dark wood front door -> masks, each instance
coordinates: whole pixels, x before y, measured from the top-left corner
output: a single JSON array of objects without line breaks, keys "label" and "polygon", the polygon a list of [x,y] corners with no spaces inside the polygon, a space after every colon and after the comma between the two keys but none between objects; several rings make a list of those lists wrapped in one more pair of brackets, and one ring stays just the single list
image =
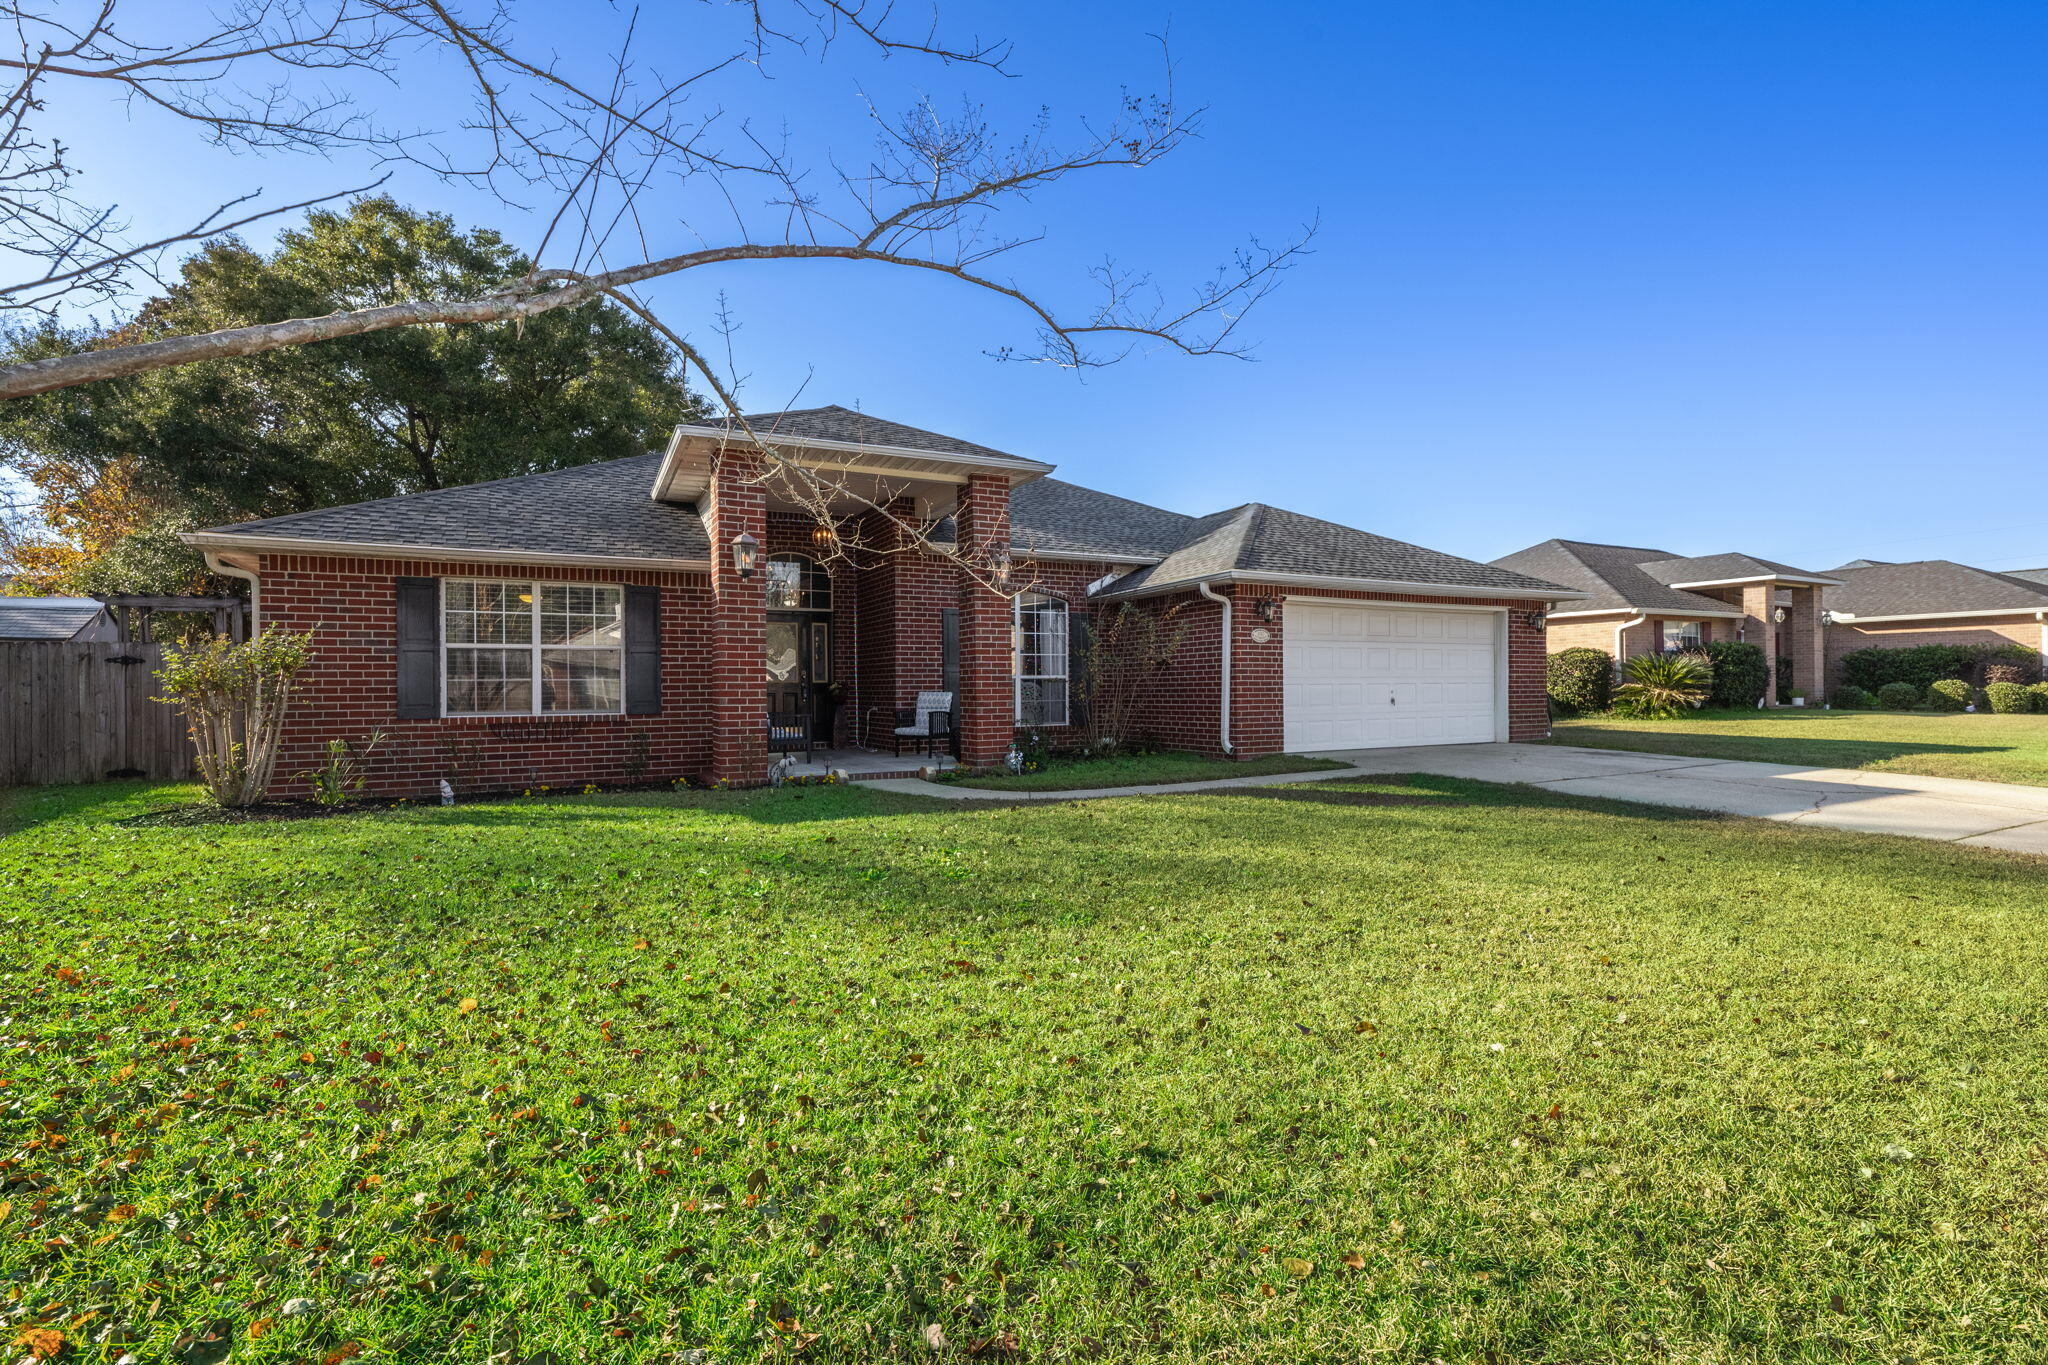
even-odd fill
[{"label": "dark wood front door", "polygon": [[799,613],[773,613],[767,617],[765,658],[769,712],[776,715],[799,713],[809,717],[814,741],[830,743],[833,706],[831,687],[831,622],[823,616]]}]

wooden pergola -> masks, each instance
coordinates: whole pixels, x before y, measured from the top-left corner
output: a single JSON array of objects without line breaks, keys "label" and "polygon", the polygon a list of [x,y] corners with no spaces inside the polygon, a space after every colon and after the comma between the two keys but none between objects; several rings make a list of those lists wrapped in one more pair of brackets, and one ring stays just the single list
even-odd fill
[{"label": "wooden pergola", "polygon": [[211,617],[213,632],[239,642],[249,638],[249,602],[236,596],[160,596],[121,594],[95,594],[96,599],[105,604],[115,617],[121,642],[152,642],[152,618],[158,613],[204,614]]}]

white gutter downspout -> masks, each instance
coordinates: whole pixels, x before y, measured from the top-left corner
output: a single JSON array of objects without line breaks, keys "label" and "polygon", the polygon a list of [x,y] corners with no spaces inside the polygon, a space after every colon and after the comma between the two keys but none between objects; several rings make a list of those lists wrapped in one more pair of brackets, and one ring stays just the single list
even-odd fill
[{"label": "white gutter downspout", "polygon": [[2036,611],[2036,619],[2039,624],[2040,643],[2039,650],[2043,660],[2044,677],[2048,677],[2048,609]]},{"label": "white gutter downspout", "polygon": [[249,635],[252,640],[259,632],[259,597],[260,585],[258,577],[254,571],[234,567],[222,562],[215,552],[208,551],[203,556],[208,569],[218,574],[245,579],[250,585],[250,625]]},{"label": "white gutter downspout", "polygon": [[1624,658],[1624,635],[1628,629],[1645,624],[1648,618],[1645,613],[1616,625],[1614,637],[1615,642],[1614,655],[1616,674],[1620,677]]},{"label": "white gutter downspout", "polygon": [[1233,606],[1231,599],[1216,593],[1207,581],[1196,584],[1200,595],[1222,606],[1221,687],[1220,740],[1224,755],[1234,755],[1234,748],[1231,742],[1232,652]]}]

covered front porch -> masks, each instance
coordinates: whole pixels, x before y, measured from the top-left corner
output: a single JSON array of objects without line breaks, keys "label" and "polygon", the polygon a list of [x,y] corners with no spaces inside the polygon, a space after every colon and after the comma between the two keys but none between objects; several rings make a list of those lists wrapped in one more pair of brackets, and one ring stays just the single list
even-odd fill
[{"label": "covered front porch", "polygon": [[[710,534],[714,599],[713,639],[714,773],[735,786],[769,781],[769,767],[791,754],[799,774],[915,775],[922,767],[957,762],[979,770],[995,765],[1011,743],[1015,702],[1010,669],[1012,604],[954,557],[1007,544],[1010,472],[984,471],[923,452],[841,452],[821,484],[796,478],[751,448],[708,442],[672,448],[670,465],[658,488],[698,502]],[[947,532],[938,548],[920,533],[943,522]],[[904,739],[898,755],[896,730],[907,721],[924,733]],[[937,721],[928,720],[935,693],[945,696]]]}]

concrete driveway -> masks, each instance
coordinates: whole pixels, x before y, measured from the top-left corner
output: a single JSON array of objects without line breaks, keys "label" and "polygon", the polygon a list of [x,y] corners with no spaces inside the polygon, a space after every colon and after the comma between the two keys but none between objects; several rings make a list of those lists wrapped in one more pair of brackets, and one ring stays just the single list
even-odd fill
[{"label": "concrete driveway", "polygon": [[[1557,791],[1836,828],[1903,835],[2048,856],[2048,789],[1988,782],[1755,762],[1735,762],[1576,747],[1500,743],[1330,752],[1319,756],[1339,759],[1369,773],[1422,773],[1502,783],[1524,783]],[[1300,774],[1303,781],[1337,774]]]}]

